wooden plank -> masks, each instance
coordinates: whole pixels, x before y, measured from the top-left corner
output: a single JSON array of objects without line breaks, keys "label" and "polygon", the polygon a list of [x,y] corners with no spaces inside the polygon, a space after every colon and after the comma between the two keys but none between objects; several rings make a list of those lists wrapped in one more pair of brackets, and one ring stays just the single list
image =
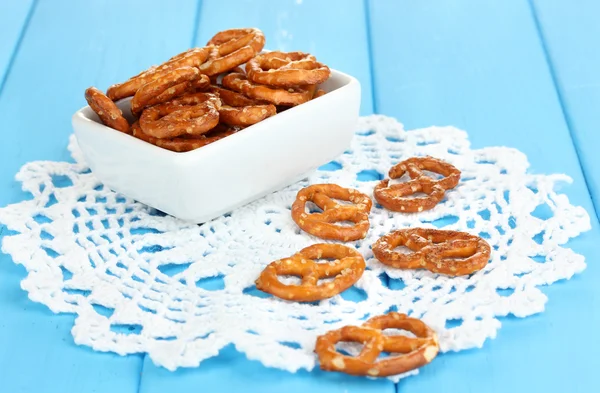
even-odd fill
[{"label": "wooden plank", "polygon": [[[203,1],[197,38],[197,45],[203,45],[218,31],[235,27],[258,27],[266,34],[267,49],[298,50],[310,52],[332,67],[351,74],[360,80],[363,89],[362,114],[372,113],[367,34],[365,24],[364,4],[360,1],[336,1],[320,2],[316,0],[292,1]],[[145,358],[140,393],[156,393],[168,390],[180,392],[195,392],[202,388],[207,391],[252,392],[334,392],[393,392],[395,387],[390,381],[372,381],[316,371],[292,374],[278,370],[266,368],[257,362],[248,360],[231,346],[222,350],[217,358],[206,360],[196,369],[185,369],[170,373],[155,366],[149,359]]]},{"label": "wooden plank", "polygon": [[6,1],[0,2],[0,35],[2,38],[0,41],[0,92],[2,91],[2,87],[12,59],[23,34],[32,11],[34,3],[33,0],[25,1]]},{"label": "wooden plank", "polygon": [[[370,5],[375,101],[379,113],[397,117],[408,129],[433,125],[454,125],[469,132],[473,147],[505,145],[517,148],[526,153],[532,165],[531,171],[541,173],[566,173],[574,178],[574,184],[565,189],[573,203],[583,205],[592,216],[594,211],[553,83],[552,79],[528,4],[516,1],[442,0],[388,2],[372,1]],[[400,392],[443,392],[460,391],[511,392],[530,392],[593,391],[597,385],[593,354],[600,350],[600,338],[586,335],[585,345],[572,345],[573,326],[597,326],[600,322],[597,288],[600,272],[595,244],[600,240],[598,225],[594,220],[593,230],[568,244],[588,257],[588,267],[583,274],[543,290],[550,296],[544,314],[524,320],[505,318],[497,338],[487,343],[481,350],[444,354],[414,378],[404,380],[397,386]],[[573,374],[577,378],[564,378]]]},{"label": "wooden plank", "polygon": [[579,156],[596,209],[600,208],[600,158],[597,153],[597,147],[600,143],[600,110],[600,59],[600,25],[596,22],[600,11],[600,3],[594,0],[585,0],[574,2],[563,2],[556,0],[546,0],[542,1],[532,0],[532,7],[553,73],[567,122]]},{"label": "wooden plank", "polygon": [[[176,7],[163,2],[142,0],[127,2],[102,0],[86,1],[71,0],[57,2],[43,1],[38,4],[0,96],[0,116],[3,120],[0,148],[0,205],[17,202],[26,197],[13,179],[20,166],[31,160],[68,160],[66,148],[73,112],[85,104],[83,93],[86,87],[93,85],[103,89],[112,83],[121,81],[150,65],[161,61],[189,46],[194,29],[197,0],[180,1]],[[73,316],[53,316],[45,307],[32,303],[18,284],[24,275],[23,268],[14,265],[6,255],[0,255],[0,312],[3,321],[0,325],[0,379],[3,392],[89,392],[132,393],[137,391],[143,356],[120,357],[116,355],[98,353],[74,344],[70,332]]]}]

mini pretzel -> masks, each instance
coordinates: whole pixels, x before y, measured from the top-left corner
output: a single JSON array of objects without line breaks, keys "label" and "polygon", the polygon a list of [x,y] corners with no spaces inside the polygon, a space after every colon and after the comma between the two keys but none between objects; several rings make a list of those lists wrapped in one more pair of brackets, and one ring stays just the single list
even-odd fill
[{"label": "mini pretzel", "polygon": [[[198,69],[194,67],[187,66],[172,70],[148,83],[139,88],[131,101],[131,112],[135,114],[139,113],[143,108],[163,102],[167,101],[181,94],[185,91],[192,87],[190,82],[197,80],[202,77]],[[208,83],[208,78],[204,76],[206,83]]]},{"label": "mini pretzel", "polygon": [[155,138],[143,132],[137,121],[131,126],[131,130],[134,137],[159,147],[176,152],[186,152],[194,150],[212,143],[238,132],[238,129],[232,127],[228,127],[220,124],[205,134],[197,136],[188,136],[164,139]]},{"label": "mini pretzel", "polygon": [[212,86],[209,91],[218,94],[223,104],[219,111],[220,121],[226,124],[234,126],[248,126],[259,122],[267,118],[276,114],[276,110],[275,106],[271,104],[263,105],[240,94],[220,87]]},{"label": "mini pretzel", "polygon": [[284,52],[274,51],[259,55],[248,61],[246,68],[248,81],[249,80],[255,83],[279,87],[289,87],[301,85],[313,85],[321,83],[328,79],[330,75],[330,71],[327,66],[316,61],[316,58],[312,55],[299,52]]},{"label": "mini pretzel", "polygon": [[201,72],[210,76],[218,74],[234,68],[247,62],[263,49],[265,42],[265,38],[263,34],[259,29],[253,28],[248,28],[244,29],[232,29],[221,32],[217,34],[209,41],[207,45],[212,46],[208,61],[199,67]]},{"label": "mini pretzel", "polygon": [[89,87],[85,92],[85,98],[91,108],[99,117],[103,124],[114,129],[127,133],[130,127],[128,121],[123,116],[122,112],[112,100],[95,87]]},{"label": "mini pretzel", "polygon": [[192,48],[173,57],[166,62],[158,66],[153,66],[124,82],[110,86],[107,91],[107,96],[114,101],[134,95],[142,86],[168,73],[174,69],[187,66],[198,67],[206,61],[210,52],[210,48]]},{"label": "mini pretzel", "polygon": [[[413,228],[398,230],[382,237],[373,244],[372,249],[374,256],[382,263],[396,268],[409,269],[418,269],[423,268],[435,273],[439,273],[451,276],[467,275],[480,270],[488,263],[491,252],[489,244],[482,238],[464,232],[434,229]],[[393,251],[397,246],[404,246],[414,252],[404,253]]]},{"label": "mini pretzel", "polygon": [[326,94],[326,92],[324,90],[320,89],[318,89],[315,93],[313,97],[313,99],[320,97]]},{"label": "mini pretzel", "polygon": [[307,88],[296,87],[287,89],[283,88],[273,88],[263,85],[259,85],[249,81],[244,74],[236,73],[232,73],[225,76],[222,81],[223,86],[257,100],[266,101],[278,105],[288,105],[290,106],[302,104],[310,100],[314,92]]},{"label": "mini pretzel", "polygon": [[[429,363],[437,356],[439,349],[437,334],[421,320],[408,317],[407,315],[394,312],[385,315],[377,316],[370,319],[361,326],[346,326],[319,336],[316,341],[315,350],[319,358],[320,368],[327,371],[337,371],[356,376],[386,377],[403,373],[419,368]],[[339,342],[356,342],[365,345],[357,357],[340,354],[334,346]],[[415,338],[399,335],[384,335],[383,330],[391,328],[402,329],[415,334]],[[401,355],[393,356],[376,361],[381,352],[396,353],[401,353]]]},{"label": "mini pretzel", "polygon": [[197,93],[180,97],[171,101],[148,108],[144,110],[139,120],[141,128],[145,134],[157,138],[172,138],[187,134],[192,135],[200,135],[205,133],[214,128],[219,123],[219,115],[218,110],[220,106],[220,100],[214,95],[207,93]]},{"label": "mini pretzel", "polygon": [[[450,164],[432,157],[427,156],[410,158],[399,163],[390,169],[388,176],[392,179],[401,178],[406,172],[412,180],[400,184],[389,185],[389,179],[382,180],[374,189],[374,196],[378,203],[385,208],[393,211],[410,212],[420,212],[424,210],[429,210],[436,206],[443,198],[446,190],[454,188],[458,184],[461,172]],[[430,171],[441,174],[445,178],[435,180],[425,175],[422,170]],[[419,191],[429,195],[422,197],[408,198]]]},{"label": "mini pretzel", "polygon": [[[282,299],[304,302],[316,301],[332,297],[344,291],[354,285],[362,275],[366,266],[363,257],[354,249],[338,244],[316,244],[303,249],[291,257],[272,262],[266,267],[256,281],[257,289],[269,293]],[[302,281],[300,285],[283,284],[277,277],[286,275],[301,277]],[[318,263],[314,260],[336,258],[333,262]],[[334,277],[333,281],[318,284],[319,279]]]},{"label": "mini pretzel", "polygon": [[[299,191],[291,209],[292,218],[300,228],[306,232],[323,239],[330,239],[347,241],[361,239],[365,237],[369,228],[368,216],[372,206],[372,202],[368,196],[356,190],[344,188],[335,184],[315,184],[307,187]],[[306,204],[310,200],[324,212],[310,214],[306,213]],[[331,198],[352,202],[350,205],[340,205]],[[355,224],[351,226],[341,226],[334,223],[349,221]]]}]

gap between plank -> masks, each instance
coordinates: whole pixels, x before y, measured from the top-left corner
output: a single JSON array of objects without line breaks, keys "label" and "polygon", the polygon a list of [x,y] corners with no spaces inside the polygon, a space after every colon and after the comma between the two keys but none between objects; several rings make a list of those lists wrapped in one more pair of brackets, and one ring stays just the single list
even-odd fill
[{"label": "gap between plank", "polygon": [[371,25],[370,4],[370,0],[363,0],[365,20],[366,35],[367,41],[367,49],[369,70],[371,89],[373,113],[377,114],[378,110],[376,90],[375,79],[375,74],[373,60],[373,53],[372,36]]},{"label": "gap between plank", "polygon": [[555,88],[562,114],[574,147],[577,157],[578,162],[582,172],[588,193],[592,202],[593,212],[598,222],[600,222],[600,217],[598,214],[597,202],[594,197],[589,185],[587,172],[582,162],[581,156],[582,156],[576,136],[574,135],[572,123],[564,102],[562,91],[558,82],[553,62],[550,56],[549,52],[538,15],[533,0],[528,0],[528,2],[534,25],[538,35],[545,60],[549,69],[550,75]]},{"label": "gap between plank", "polygon": [[17,39],[16,43],[9,59],[4,77],[0,81],[0,95],[1,95],[6,82],[10,74],[15,60],[21,46],[21,44],[27,31],[35,9],[37,6],[38,0],[33,0],[27,14],[20,33]]},{"label": "gap between plank", "polygon": [[194,25],[192,34],[191,45],[192,48],[196,46],[197,44],[198,34],[200,21],[202,5],[202,0],[198,0],[197,3],[195,15]]}]

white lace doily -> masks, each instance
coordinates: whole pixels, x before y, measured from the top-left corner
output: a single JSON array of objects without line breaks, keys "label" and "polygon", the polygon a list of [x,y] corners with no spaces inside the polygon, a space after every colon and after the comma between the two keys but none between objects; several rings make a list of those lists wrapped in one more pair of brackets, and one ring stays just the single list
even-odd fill
[{"label": "white lace doily", "polygon": [[[527,156],[514,149],[499,147],[471,150],[466,133],[450,126],[407,131],[394,119],[382,116],[361,117],[351,150],[305,180],[201,226],[185,223],[113,192],[102,186],[89,170],[73,137],[69,147],[76,162],[33,162],[24,166],[16,177],[34,198],[0,209],[0,221],[15,233],[4,237],[2,249],[29,272],[22,284],[31,300],[45,304],[53,311],[77,314],[72,333],[76,343],[120,354],[146,352],[156,364],[170,369],[198,366],[202,360],[218,355],[220,349],[231,343],[249,358],[261,361],[266,366],[293,371],[317,367],[318,361],[313,351],[316,335],[349,324],[361,324],[365,318],[396,309],[422,319],[438,332],[442,351],[460,350],[481,346],[487,338],[493,338],[501,325],[497,317],[512,314],[521,318],[543,311],[547,298],[537,287],[567,278],[585,269],[584,257],[562,246],[570,239],[591,228],[587,211],[570,204],[567,197],[554,191],[555,183],[570,180],[566,175],[529,175]],[[254,289],[254,281],[267,264],[321,240],[300,231],[291,218],[289,210],[297,191],[308,184],[332,182],[371,194],[377,180],[363,181],[383,176],[392,165],[405,158],[428,154],[450,162],[463,172],[458,187],[446,193],[446,199],[433,210],[417,214],[392,213],[375,206],[370,216],[371,229],[366,239],[349,243],[364,255],[368,268],[353,289],[333,298],[313,304],[292,303],[269,296]],[[485,237],[493,248],[490,264],[470,277],[451,278],[424,271],[404,271],[386,267],[375,260],[369,247],[378,237],[399,227],[434,226],[465,231]]]}]

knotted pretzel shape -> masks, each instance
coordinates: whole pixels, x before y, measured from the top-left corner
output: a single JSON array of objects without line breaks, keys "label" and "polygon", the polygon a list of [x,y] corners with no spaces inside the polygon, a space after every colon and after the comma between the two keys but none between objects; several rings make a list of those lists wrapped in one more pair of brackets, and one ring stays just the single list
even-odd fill
[{"label": "knotted pretzel shape", "polygon": [[91,108],[99,117],[103,124],[116,130],[126,133],[130,131],[130,126],[127,120],[123,116],[122,112],[113,101],[98,89],[94,87],[89,87],[85,92],[85,98]]},{"label": "knotted pretzel shape", "polygon": [[[282,299],[303,302],[308,302],[320,300],[332,297],[351,287],[362,275],[366,267],[364,259],[359,252],[354,249],[338,244],[315,244],[301,250],[293,256],[275,261],[269,264],[262,272],[255,284],[257,289],[269,293]],[[294,276],[301,277],[302,281],[300,285],[285,284],[278,280],[278,276]],[[316,259],[337,259],[331,262],[317,263]],[[318,280],[333,277],[332,281],[319,284]]]},{"label": "knotted pretzel shape", "polygon": [[313,85],[322,83],[328,79],[330,74],[330,69],[325,65],[316,61],[316,58],[312,55],[300,52],[286,52],[274,51],[259,55],[248,61],[246,68],[248,79],[255,83],[279,87],[290,87],[302,85]]},{"label": "knotted pretzel shape", "polygon": [[[373,244],[372,249],[374,256],[382,263],[396,268],[409,269],[419,269],[423,268],[435,273],[439,273],[451,276],[467,275],[482,269],[489,261],[491,249],[488,243],[480,237],[463,232],[447,230],[416,228],[398,230],[382,237]],[[393,250],[399,246],[406,246],[413,253],[402,253]]]},{"label": "knotted pretzel shape", "polygon": [[245,63],[251,59],[263,49],[265,42],[264,34],[259,29],[253,28],[243,28],[241,29],[232,29],[223,31],[216,34],[207,44],[211,51],[207,61],[199,67],[200,71],[206,75],[211,76],[225,72]]},{"label": "knotted pretzel shape", "polygon": [[[349,241],[365,238],[370,226],[368,218],[373,203],[368,196],[356,190],[344,188],[335,184],[314,184],[299,191],[291,209],[292,218],[300,228],[306,232],[323,239]],[[306,213],[306,202],[312,202],[321,209],[323,213]],[[345,221],[355,223],[349,227],[335,224]],[[331,198],[351,202],[349,205],[342,205]]]},{"label": "knotted pretzel shape", "polygon": [[[315,351],[319,358],[321,369],[328,371],[337,371],[352,375],[378,377],[385,377],[400,374],[423,366],[429,363],[437,356],[439,349],[437,334],[422,321],[397,312],[391,312],[385,315],[377,316],[370,319],[361,326],[346,326],[319,336],[316,342]],[[342,354],[336,351],[335,345],[339,342],[358,342],[364,345],[359,355],[355,357]],[[383,330],[392,328],[407,330],[414,334],[415,338],[399,335],[384,335]],[[399,353],[402,355],[392,356],[376,361],[381,352]]]},{"label": "knotted pretzel shape", "polygon": [[[458,184],[460,177],[460,171],[453,165],[427,155],[426,157],[413,157],[399,163],[391,168],[388,175],[392,179],[400,178],[407,173],[412,180],[400,184],[389,185],[389,179],[382,180],[375,188],[374,196],[378,203],[388,210],[410,213],[433,209],[443,198],[446,190],[454,188]],[[441,179],[435,180],[424,174],[423,169],[443,175]],[[408,197],[420,192],[428,195],[423,197]]]},{"label": "knotted pretzel shape", "polygon": [[239,126],[243,127],[252,125],[276,114],[276,109],[274,105],[268,103],[264,104],[248,98],[236,92],[217,86],[211,86],[209,89],[210,92],[218,95],[223,104],[219,110],[220,120],[223,123],[232,126]]},{"label": "knotted pretzel shape", "polygon": [[253,99],[272,103],[276,105],[293,106],[302,104],[311,100],[314,94],[315,85],[304,87],[297,86],[288,88],[281,88],[271,87],[260,84],[256,84],[248,80],[245,74],[239,73],[232,73],[223,77],[222,84],[227,88],[235,91]]}]

